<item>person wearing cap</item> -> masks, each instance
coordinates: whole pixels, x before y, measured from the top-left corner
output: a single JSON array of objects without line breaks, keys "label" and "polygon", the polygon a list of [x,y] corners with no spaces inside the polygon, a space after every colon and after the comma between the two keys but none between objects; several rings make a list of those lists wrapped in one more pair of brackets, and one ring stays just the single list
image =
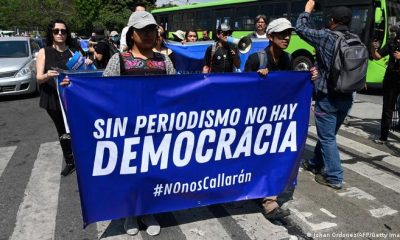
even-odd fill
[{"label": "person wearing cap", "polygon": [[172,34],[174,38],[173,41],[180,42],[184,41],[185,39],[185,32],[181,30],[178,30],[173,33]]},{"label": "person wearing cap", "polygon": [[[166,55],[152,51],[157,41],[157,31],[158,27],[153,15],[145,11],[140,11],[132,14],[129,19],[127,26],[129,27],[127,34],[127,45],[129,50],[127,52],[117,53],[113,55],[108,63],[102,75],[106,77],[110,76],[133,75],[152,75],[175,74],[176,72],[170,59]],[[146,231],[149,235],[154,236],[159,234],[161,229],[159,224],[153,215],[145,215],[140,217],[140,219],[147,227]],[[124,228],[128,235],[135,235],[139,232],[138,217],[126,217],[124,224]],[[61,82],[61,86],[66,86],[70,84],[70,80],[66,78]]]},{"label": "person wearing cap", "polygon": [[[152,75],[175,74],[176,72],[171,61],[168,56],[160,53],[154,52],[153,48],[156,44],[158,32],[158,26],[152,14],[145,11],[138,11],[133,13],[130,17],[127,25],[129,28],[126,36],[128,51],[121,53],[117,53],[112,56],[102,76],[138,75]],[[160,234],[160,225],[154,217],[153,215],[146,215],[139,218],[147,227],[146,232],[152,236]],[[125,219],[124,228],[128,235],[135,235],[139,232],[138,217],[128,217]]]},{"label": "person wearing cap", "polygon": [[117,31],[113,31],[110,33],[109,42],[111,43],[110,46],[113,50],[113,52],[117,52],[119,51],[120,37]]},{"label": "person wearing cap", "polygon": [[[378,144],[383,144],[387,143],[388,138],[393,116],[394,109],[396,108],[396,101],[400,92],[400,47],[400,23],[398,22],[389,28],[391,32],[395,34],[394,38],[389,41],[379,50],[379,43],[376,41],[372,42],[371,47],[371,55],[374,60],[378,60],[384,57],[389,55],[388,65],[387,66],[383,82],[383,102],[381,120],[381,124],[380,137],[372,141]],[[398,129],[398,125],[393,127]]]},{"label": "person wearing cap", "polygon": [[[125,26],[121,32],[120,45],[120,51],[122,52],[127,51],[126,36],[127,32],[129,28],[127,25],[126,28]],[[137,3],[133,5],[130,8],[132,12],[133,13],[137,11],[146,11],[146,7],[144,3]]]},{"label": "person wearing cap", "polygon": [[261,14],[259,15],[257,15],[255,19],[255,31],[249,34],[248,37],[253,38],[267,38],[266,27],[267,29],[267,19],[265,15]]},{"label": "person wearing cap", "polygon": [[[292,32],[294,29],[289,21],[285,18],[280,18],[272,21],[266,30],[270,44],[260,54],[256,52],[250,55],[247,60],[245,66],[245,72],[257,72],[261,75],[266,76],[269,71],[285,71],[292,70],[291,55],[284,51],[288,46],[290,42]],[[277,202],[279,198],[276,196],[264,197],[261,202],[266,218],[272,220],[280,219],[289,215],[290,214],[289,210],[280,208]],[[312,76],[312,80],[316,79],[318,75],[318,72],[314,66],[310,71]],[[259,59],[261,55],[266,59]]]},{"label": "person wearing cap", "polygon": [[240,58],[238,48],[233,49],[228,45],[227,38],[232,35],[232,31],[229,25],[225,23],[222,23],[217,30],[217,42],[208,47],[205,54],[203,68],[202,73],[209,73],[213,72],[214,73],[233,72],[240,67]]},{"label": "person wearing cap", "polygon": [[348,113],[353,101],[353,97],[352,93],[339,93],[328,87],[328,83],[334,54],[334,50],[337,37],[332,31],[333,30],[345,33],[349,31],[349,26],[352,19],[352,10],[343,6],[333,8],[329,15],[329,29],[325,29],[317,30],[312,28],[311,18],[311,14],[315,6],[315,1],[309,0],[305,6],[305,11],[299,15],[296,25],[296,31],[298,35],[316,49],[316,63],[319,70],[320,74],[315,82],[315,108],[314,112],[316,128],[317,128],[318,140],[314,150],[314,157],[301,163],[304,169],[315,174],[315,181],[320,184],[336,189],[341,189],[343,186],[343,171],[336,140],[336,134]]}]

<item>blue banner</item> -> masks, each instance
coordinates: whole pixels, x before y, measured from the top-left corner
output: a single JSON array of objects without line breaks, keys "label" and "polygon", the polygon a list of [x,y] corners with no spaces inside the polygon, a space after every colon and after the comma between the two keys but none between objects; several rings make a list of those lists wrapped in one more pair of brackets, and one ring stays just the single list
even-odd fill
[{"label": "blue banner", "polygon": [[[201,73],[203,66],[203,61],[205,54],[207,48],[211,45],[215,43],[214,41],[200,41],[192,43],[187,43],[183,44],[178,42],[168,41],[166,43],[166,47],[170,49],[174,52],[175,67],[178,74],[195,73]],[[244,54],[240,53],[240,57],[241,61],[240,70],[242,73],[244,70],[245,62],[250,54],[260,51],[267,47],[269,43],[267,39],[252,39],[252,44],[251,48],[248,52]]]},{"label": "blue banner", "polygon": [[71,133],[84,221],[85,226],[93,222],[131,216],[171,211],[247,199],[260,198],[279,194],[296,179],[302,152],[307,134],[312,88],[309,72],[271,72],[265,79],[254,73],[210,74],[126,77],[89,77],[84,74],[69,74],[71,85],[60,90]]}]

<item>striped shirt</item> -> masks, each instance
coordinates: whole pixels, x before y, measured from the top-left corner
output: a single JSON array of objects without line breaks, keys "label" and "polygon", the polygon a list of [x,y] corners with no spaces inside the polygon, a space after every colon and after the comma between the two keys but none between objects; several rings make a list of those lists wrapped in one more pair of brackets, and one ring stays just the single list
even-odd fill
[{"label": "striped shirt", "polygon": [[[300,37],[311,45],[316,49],[316,65],[319,71],[318,79],[315,82],[315,90],[317,93],[320,92],[327,94],[328,90],[327,82],[328,80],[333,58],[335,45],[337,36],[333,34],[331,30],[327,29],[316,30],[311,28],[310,14],[306,12],[302,12],[297,20],[296,27],[296,32]],[[333,30],[338,31],[347,31],[350,29],[344,25],[339,25]]]}]

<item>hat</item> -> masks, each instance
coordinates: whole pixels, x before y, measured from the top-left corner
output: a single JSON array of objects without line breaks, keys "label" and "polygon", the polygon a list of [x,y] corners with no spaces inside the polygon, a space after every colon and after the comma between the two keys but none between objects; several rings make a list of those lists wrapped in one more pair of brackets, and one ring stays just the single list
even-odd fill
[{"label": "hat", "polygon": [[184,40],[185,38],[185,32],[181,30],[177,30],[176,32],[172,33],[172,35],[181,40]]},{"label": "hat", "polygon": [[288,29],[295,30],[290,22],[290,21],[285,18],[279,18],[270,22],[267,27],[266,32],[268,34],[274,33],[277,32],[282,32]]},{"label": "hat", "polygon": [[332,9],[331,10],[328,16],[331,18],[332,18],[337,21],[345,21],[342,23],[349,23],[352,17],[352,11],[350,8],[343,6],[339,6],[341,7],[336,7]]},{"label": "hat", "polygon": [[136,11],[138,12],[133,12],[130,17],[127,25],[128,27],[132,27],[136,29],[141,29],[147,27],[145,26],[153,25],[157,25],[157,24],[152,14],[146,11]]},{"label": "hat", "polygon": [[217,30],[220,31],[225,32],[232,31],[230,25],[226,23],[221,23]]},{"label": "hat", "polygon": [[119,35],[118,34],[118,32],[116,31],[112,31],[110,34],[111,37]]}]

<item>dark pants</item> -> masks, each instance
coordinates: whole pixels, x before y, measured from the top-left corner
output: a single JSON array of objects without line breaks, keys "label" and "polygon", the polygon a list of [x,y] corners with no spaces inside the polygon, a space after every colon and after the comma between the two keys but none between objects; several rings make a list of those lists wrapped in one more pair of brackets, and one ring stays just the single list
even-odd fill
[{"label": "dark pants", "polygon": [[388,137],[390,128],[392,121],[393,111],[395,107],[397,98],[400,92],[400,72],[395,72],[388,70],[385,75],[383,83],[383,104],[381,122],[381,131],[380,140],[386,141]]},{"label": "dark pants", "polygon": [[64,122],[61,111],[53,110],[46,110],[56,127],[59,138],[60,143],[66,163],[68,164],[72,164],[74,163],[71,145],[71,140],[69,134],[66,133]]}]

